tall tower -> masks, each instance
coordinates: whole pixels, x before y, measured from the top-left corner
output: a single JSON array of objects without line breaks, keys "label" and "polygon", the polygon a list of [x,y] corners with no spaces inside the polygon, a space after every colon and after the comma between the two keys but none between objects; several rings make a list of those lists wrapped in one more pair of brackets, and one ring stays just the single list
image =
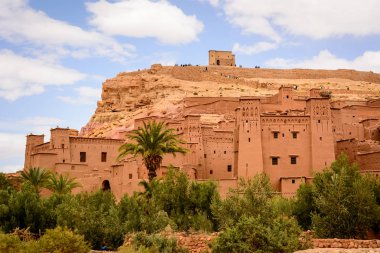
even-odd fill
[{"label": "tall tower", "polygon": [[237,158],[238,170],[237,174],[238,178],[249,178],[255,176],[255,175],[264,171],[263,165],[262,144],[261,133],[260,110],[260,100],[251,98],[240,98],[240,108],[237,109],[237,120],[238,136],[237,140],[238,152]]},{"label": "tall tower", "polygon": [[36,146],[44,143],[44,135],[38,135],[30,134],[26,136],[26,145],[25,152],[24,169],[26,169],[26,170],[33,166],[32,156],[33,148]]},{"label": "tall tower", "polygon": [[310,115],[310,126],[311,134],[310,132],[311,144],[311,165],[313,171],[319,171],[330,165],[335,158],[334,151],[334,141],[332,129],[331,111],[330,106],[330,102],[328,98],[310,98],[307,102],[307,111]]}]

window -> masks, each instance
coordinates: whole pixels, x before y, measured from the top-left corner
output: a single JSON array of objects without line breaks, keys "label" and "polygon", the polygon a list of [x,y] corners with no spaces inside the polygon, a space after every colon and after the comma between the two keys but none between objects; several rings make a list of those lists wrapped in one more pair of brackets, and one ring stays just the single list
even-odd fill
[{"label": "window", "polygon": [[273,135],[274,139],[278,139],[278,132],[273,132]]},{"label": "window", "polygon": [[320,123],[320,120],[318,120],[318,123]]},{"label": "window", "polygon": [[230,172],[232,171],[232,165],[227,165],[227,171]]},{"label": "window", "polygon": [[251,138],[248,138],[248,142],[252,141],[251,140]]},{"label": "window", "polygon": [[322,141],[322,137],[320,137],[320,141]]},{"label": "window", "polygon": [[278,165],[278,157],[272,157],[272,165]]},{"label": "window", "polygon": [[293,139],[297,139],[297,137],[298,133],[296,132],[292,132],[292,135]]},{"label": "window", "polygon": [[216,153],[215,149],[214,151],[214,155]]},{"label": "window", "polygon": [[129,179],[132,179],[133,178],[132,174],[129,174]]},{"label": "window", "polygon": [[295,156],[291,156],[290,159],[290,163],[293,164],[297,164],[297,157]]},{"label": "window", "polygon": [[86,162],[86,152],[80,152],[80,162]]},{"label": "window", "polygon": [[207,154],[204,154],[204,158],[207,158]]},{"label": "window", "polygon": [[213,170],[210,170],[210,174],[213,174]]},{"label": "window", "polygon": [[101,152],[101,162],[106,162],[107,160],[107,152]]},{"label": "window", "polygon": [[293,178],[292,180],[292,184],[295,184],[295,180]]},{"label": "window", "polygon": [[226,154],[226,151],[224,151],[224,154]]}]

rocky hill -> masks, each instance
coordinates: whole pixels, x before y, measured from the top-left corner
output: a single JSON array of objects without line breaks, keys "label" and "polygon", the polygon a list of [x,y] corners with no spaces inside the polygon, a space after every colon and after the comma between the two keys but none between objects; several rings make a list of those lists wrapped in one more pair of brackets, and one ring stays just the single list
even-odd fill
[{"label": "rocky hill", "polygon": [[295,87],[300,96],[307,95],[310,89],[323,87],[332,91],[332,100],[365,100],[380,97],[380,74],[375,73],[350,70],[319,70],[297,69],[282,70],[276,69],[257,69],[215,66],[163,66],[156,64],[149,69],[132,72],[124,72],[111,79],[104,81],[102,89],[102,100],[98,102],[97,109],[86,126],[82,128],[81,135],[88,137],[101,137],[124,138],[125,132],[133,128],[133,119],[151,116],[174,118],[181,116],[183,106],[182,101],[184,97],[231,97],[263,95],[273,95],[281,85],[289,85]]}]

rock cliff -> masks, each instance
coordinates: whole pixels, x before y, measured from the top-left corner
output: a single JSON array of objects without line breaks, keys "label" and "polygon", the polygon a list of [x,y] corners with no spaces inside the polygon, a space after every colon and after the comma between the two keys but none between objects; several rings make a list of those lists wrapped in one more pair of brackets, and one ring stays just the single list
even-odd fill
[{"label": "rock cliff", "polygon": [[102,99],[98,102],[96,111],[85,127],[83,127],[80,134],[87,137],[101,137],[124,138],[125,132],[134,127],[133,119],[151,116],[171,118],[175,118],[182,115],[183,97],[232,97],[262,95],[270,95],[275,93],[281,85],[289,85],[295,87],[298,93],[306,96],[311,88],[323,87],[332,91],[332,100],[357,100],[361,101],[380,97],[380,74],[375,73],[350,70],[318,70],[296,69],[283,70],[275,69],[256,69],[214,66],[163,66],[156,64],[149,69],[130,72],[124,72],[111,79],[104,81],[102,89]]}]

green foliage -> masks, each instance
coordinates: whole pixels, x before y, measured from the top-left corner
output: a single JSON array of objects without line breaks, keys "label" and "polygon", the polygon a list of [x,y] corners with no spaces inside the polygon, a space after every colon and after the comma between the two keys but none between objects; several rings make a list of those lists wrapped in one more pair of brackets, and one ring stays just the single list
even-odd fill
[{"label": "green foliage", "polygon": [[348,157],[342,154],[330,167],[322,172],[315,175],[312,185],[304,185],[298,190],[297,197],[295,204],[294,213],[304,229],[312,228],[318,237],[327,238],[364,238],[367,232],[370,228],[374,228],[379,220],[379,215],[380,211],[379,206],[376,202],[376,182],[369,177],[360,175],[358,167],[354,164],[350,164]]},{"label": "green foliage", "polygon": [[308,230],[311,229],[312,220],[311,218],[313,213],[316,212],[316,208],[315,199],[313,192],[312,185],[308,184],[302,184],[298,190],[297,192],[296,199],[294,203],[294,206],[293,213],[297,219],[299,224],[304,230]]},{"label": "green foliage", "polygon": [[61,174],[59,176],[56,174],[51,174],[49,179],[46,184],[46,187],[53,192],[61,195],[71,193],[72,189],[79,187],[81,185],[77,182],[76,182],[75,178],[69,178],[66,174],[65,176]]},{"label": "green foliage", "polygon": [[253,252],[293,252],[300,248],[298,237],[300,233],[299,227],[294,219],[281,216],[279,216],[272,220],[266,220],[259,216],[242,216],[237,223],[227,229],[218,236],[212,247],[213,252],[217,253],[232,252],[246,253]]},{"label": "green foliage", "polygon": [[46,186],[48,181],[50,177],[50,173],[48,170],[40,168],[30,168],[29,170],[25,170],[21,172],[21,177],[23,178],[24,182],[25,183],[31,185],[35,190],[38,194],[40,192],[40,188]]},{"label": "green foliage", "polygon": [[164,236],[157,234],[151,234],[149,235],[142,232],[134,234],[132,241],[132,246],[128,247],[124,247],[118,252],[122,252],[126,253],[128,252],[151,253],[186,253],[186,250],[177,245],[176,239],[172,238],[168,238]]},{"label": "green foliage", "polygon": [[0,233],[0,252],[5,253],[19,253],[23,252],[23,246],[21,241],[17,236],[10,234],[5,234],[1,232]]},{"label": "green foliage", "polygon": [[141,155],[145,165],[148,170],[149,181],[156,177],[156,171],[161,165],[163,155],[167,154],[186,153],[186,149],[180,146],[182,142],[178,139],[176,134],[174,133],[174,129],[167,129],[164,122],[151,121],[147,123],[144,122],[144,126],[130,132],[127,137],[133,142],[128,142],[122,145],[119,149],[120,155],[119,153],[118,160],[128,155],[132,155],[134,156]]},{"label": "green foliage", "polygon": [[74,252],[79,253],[89,253],[90,249],[89,245],[84,241],[84,237],[76,234],[66,228],[58,227],[52,230],[48,229],[46,232],[40,239],[37,244],[38,248],[38,252],[66,253],[70,253]]},{"label": "green foliage", "polygon": [[237,223],[240,218],[244,215],[249,216],[261,215],[269,218],[274,215],[271,211],[271,205],[270,201],[273,196],[273,191],[270,184],[269,179],[265,174],[260,174],[255,176],[252,180],[244,181],[246,180],[240,180],[238,187],[236,189],[232,189],[225,200],[215,199],[212,204],[212,211],[219,224],[220,228],[224,229],[227,227]]},{"label": "green foliage", "polygon": [[219,197],[215,183],[210,182],[200,183],[190,181],[185,173],[179,170],[169,169],[168,173],[163,179],[159,181],[155,179],[150,182],[143,181],[141,184],[145,187],[145,192],[130,196],[124,196],[119,205],[119,211],[120,219],[124,222],[125,230],[129,232],[144,231],[148,233],[152,233],[160,231],[168,225],[173,229],[184,230],[195,229],[193,230],[213,231],[216,227],[214,223],[210,206],[212,199]]},{"label": "green foliage", "polygon": [[88,194],[84,193],[68,199],[57,206],[56,211],[58,225],[66,226],[84,236],[86,241],[90,242],[93,248],[100,249],[102,242],[105,242],[109,248],[117,248],[123,243],[123,231],[119,217],[118,209],[116,203],[115,198],[111,192],[107,191],[99,191],[94,193]]},{"label": "green foliage", "polygon": [[47,212],[47,210],[44,205],[43,201],[34,189],[23,188],[25,189],[22,191],[9,193],[7,196],[4,192],[0,193],[5,197],[4,202],[0,207],[1,212],[0,217],[0,225],[4,230],[5,232],[9,232],[18,227],[21,228],[25,228],[30,227],[31,232],[38,233],[40,229],[43,230],[48,226],[47,221],[45,216]]},{"label": "green foliage", "polygon": [[4,173],[0,173],[0,190],[6,190],[13,187],[12,186],[12,185],[10,181]]},{"label": "green foliage", "polygon": [[300,230],[295,219],[287,216],[292,212],[292,202],[274,194],[267,176],[263,174],[258,174],[253,179],[247,181],[241,180],[237,189],[231,191],[225,200],[215,199],[212,205],[213,212],[223,231],[218,237],[212,247],[213,252],[292,252],[300,247],[298,239],[300,234]]}]

